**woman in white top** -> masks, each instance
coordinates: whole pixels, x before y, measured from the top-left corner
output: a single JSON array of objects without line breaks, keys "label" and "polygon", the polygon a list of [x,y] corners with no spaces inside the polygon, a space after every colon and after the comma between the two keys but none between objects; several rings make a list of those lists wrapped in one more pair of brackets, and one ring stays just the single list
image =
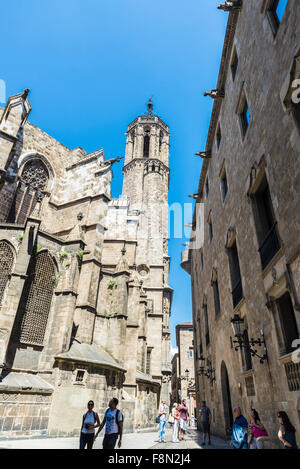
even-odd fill
[{"label": "woman in white top", "polygon": [[80,440],[80,449],[85,449],[85,446],[87,446],[87,449],[92,449],[94,441],[95,432],[95,428],[101,425],[100,424],[99,418],[97,413],[93,411],[94,406],[94,402],[92,400],[88,402],[87,408],[88,406],[88,411],[83,415],[81,431]]},{"label": "woman in white top", "polygon": [[179,426],[179,419],[178,404],[176,403],[173,404],[172,412],[172,416],[174,419],[173,429],[172,442],[177,443],[175,442],[179,442],[178,436]]}]

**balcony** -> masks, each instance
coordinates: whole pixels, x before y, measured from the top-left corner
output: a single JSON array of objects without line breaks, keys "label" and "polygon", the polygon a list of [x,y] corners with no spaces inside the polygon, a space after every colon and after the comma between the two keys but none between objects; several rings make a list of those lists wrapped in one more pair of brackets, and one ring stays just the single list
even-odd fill
[{"label": "balcony", "polygon": [[267,234],[260,246],[259,249],[260,254],[261,258],[262,268],[265,269],[265,268],[279,250],[280,248],[280,244],[277,233],[276,228],[277,222],[275,222]]}]

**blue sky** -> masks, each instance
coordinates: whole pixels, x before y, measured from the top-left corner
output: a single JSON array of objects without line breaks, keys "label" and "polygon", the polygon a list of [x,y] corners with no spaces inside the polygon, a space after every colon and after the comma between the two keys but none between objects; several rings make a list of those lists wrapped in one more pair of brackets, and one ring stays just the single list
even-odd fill
[{"label": "blue sky", "polygon": [[[104,147],[106,159],[124,155],[126,126],[138,115],[145,112],[147,100],[151,96],[155,107],[154,111],[169,125],[171,134],[170,159],[171,172],[169,202],[187,203],[192,201],[187,195],[196,191],[201,168],[201,160],[193,155],[197,151],[204,150],[213,101],[203,97],[203,92],[215,87],[217,79],[228,13],[217,10],[218,0],[150,0],[53,0],[49,2],[37,0],[14,0],[14,2],[3,2],[1,9],[1,35],[6,41],[5,47],[1,49],[0,79],[6,80],[7,96],[30,87],[30,99],[33,109],[29,120],[70,148],[81,146],[88,152]],[[190,278],[180,267],[180,255],[185,239],[171,239],[169,245],[171,260],[170,285],[175,289],[171,319],[172,345],[175,346],[175,327],[177,323],[191,320]],[[119,196],[122,184],[122,165],[114,165],[113,196]]]}]

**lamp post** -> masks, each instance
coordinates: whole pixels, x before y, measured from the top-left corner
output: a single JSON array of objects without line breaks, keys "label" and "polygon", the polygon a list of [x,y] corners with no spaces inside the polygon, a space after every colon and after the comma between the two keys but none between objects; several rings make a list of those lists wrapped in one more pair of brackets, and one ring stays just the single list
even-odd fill
[{"label": "lamp post", "polygon": [[200,375],[202,376],[206,376],[211,382],[212,383],[216,380],[215,377],[215,368],[214,370],[211,366],[209,367],[205,370],[205,358],[201,355],[199,362],[200,366],[199,367]]},{"label": "lamp post", "polygon": [[[252,356],[256,356],[260,361],[260,363],[264,363],[264,361],[268,359],[267,354],[266,345],[264,337],[263,330],[261,332],[262,338],[255,339],[253,338],[246,340],[244,335],[246,330],[244,319],[240,317],[240,315],[236,313],[231,320],[231,323],[233,328],[235,340],[231,339],[231,344],[235,351],[242,350],[243,348],[248,349]],[[255,347],[256,346],[264,346],[264,355],[259,355]]]}]

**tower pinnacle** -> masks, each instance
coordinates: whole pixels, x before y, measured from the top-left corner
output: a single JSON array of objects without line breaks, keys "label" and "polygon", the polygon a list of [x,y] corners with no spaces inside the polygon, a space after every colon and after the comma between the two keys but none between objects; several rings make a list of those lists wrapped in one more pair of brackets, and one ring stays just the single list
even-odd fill
[{"label": "tower pinnacle", "polygon": [[153,108],[153,104],[151,100],[151,97],[150,97],[147,105],[148,111],[148,115],[152,115]]}]

